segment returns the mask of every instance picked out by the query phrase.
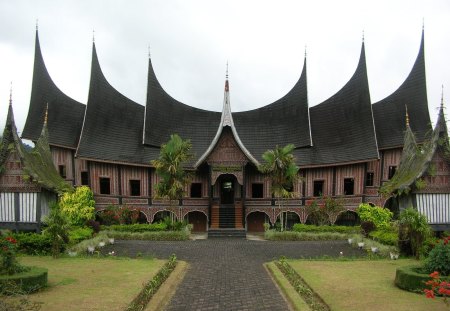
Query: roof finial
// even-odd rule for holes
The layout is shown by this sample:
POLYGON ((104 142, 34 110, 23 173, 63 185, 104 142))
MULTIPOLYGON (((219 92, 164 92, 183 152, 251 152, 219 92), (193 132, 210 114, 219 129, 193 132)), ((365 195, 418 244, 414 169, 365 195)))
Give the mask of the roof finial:
POLYGON ((228 62, 227 60, 226 69, 226 79, 228 80, 229 75, 228 74, 228 62))
POLYGON ((406 118, 406 126, 409 127, 410 125, 409 115, 408 112, 407 106, 405 103, 406 118))
POLYGON ((362 35, 362 43, 364 43, 365 39, 364 29, 363 28, 362 35))
POLYGON ((39 22, 39 19, 36 19, 36 31, 38 31, 38 28, 39 24, 38 26, 39 22))
POLYGON ((151 54, 150 45, 148 45, 148 58, 150 59, 151 58, 151 54))
POLYGON ((225 88, 225 92, 229 92, 229 87, 228 76, 229 78, 228 71, 228 62, 227 60, 226 71, 226 75, 225 88))
POLYGON ((307 56, 307 46, 305 43, 304 54, 305 59, 307 56))
POLYGON ((44 125, 46 126, 48 121, 48 101, 47 103, 45 113, 44 121, 44 125))
POLYGON ((12 106, 12 80, 10 83, 10 94, 9 105, 12 106))
POLYGON ((92 38, 94 44, 95 42, 95 29, 93 29, 93 37, 92 38))
POLYGON ((422 31, 424 31, 424 18, 423 16, 422 23, 422 31))
POLYGON ((442 84, 441 98, 441 102, 440 109, 443 109, 444 107, 444 102, 443 97, 444 87, 442 84))

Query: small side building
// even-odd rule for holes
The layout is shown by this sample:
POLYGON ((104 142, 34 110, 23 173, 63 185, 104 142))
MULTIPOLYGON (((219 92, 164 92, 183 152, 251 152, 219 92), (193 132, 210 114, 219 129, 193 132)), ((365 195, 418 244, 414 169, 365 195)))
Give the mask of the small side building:
POLYGON ((70 190, 71 186, 66 183, 59 175, 53 163, 48 141, 47 118, 46 114, 43 128, 34 148, 27 150, 18 135, 14 119, 12 102, 10 98, 9 108, 0 148, 0 229, 8 229, 18 231, 39 231, 42 219, 48 214, 50 202, 56 201, 59 194, 70 190))
POLYGON ((380 192, 390 197, 386 205, 395 212, 399 212, 404 209, 409 207, 413 207, 426 216, 429 223, 434 231, 441 231, 450 230, 450 147, 446 121, 445 121, 443 100, 441 100, 441 105, 437 122, 433 132, 423 144, 417 144, 414 134, 409 125, 409 116, 406 117, 406 127, 403 150, 399 166, 393 177, 381 187, 380 192))

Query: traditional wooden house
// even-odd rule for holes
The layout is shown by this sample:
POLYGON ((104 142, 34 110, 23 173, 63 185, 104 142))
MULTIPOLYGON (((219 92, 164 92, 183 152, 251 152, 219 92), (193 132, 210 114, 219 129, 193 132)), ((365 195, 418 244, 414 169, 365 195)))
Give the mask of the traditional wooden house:
POLYGON ((438 119, 434 130, 425 142, 419 145, 416 142, 416 138, 409 125, 409 118, 407 115, 407 121, 402 156, 397 170, 394 176, 380 188, 380 192, 391 198, 387 205, 393 210, 397 212, 409 207, 413 207, 426 216, 431 227, 437 231, 450 230, 450 149, 448 133, 444 113, 444 106, 442 97, 438 119))
POLYGON ((50 148, 48 143, 47 116, 45 116, 41 132, 33 149, 27 150, 18 136, 13 113, 11 98, 0 151, 0 228, 21 231, 40 230, 40 225, 43 217, 47 215, 49 210, 49 204, 57 199, 58 194, 70 190, 71 186, 63 180, 54 167, 50 148))
MULTIPOLYGON (((345 86, 330 98, 310 109, 308 101, 306 58, 298 81, 284 97, 268 105, 250 111, 232 112, 228 76, 226 77, 222 112, 203 110, 180 103, 167 94, 158 81, 150 58, 148 72, 147 101, 143 106, 127 98, 112 87, 102 73, 94 43, 92 49, 92 64, 88 99, 86 105, 69 98, 57 88, 45 68, 37 32, 31 100, 23 137, 35 141, 39 138, 47 103, 50 116, 48 121, 49 141, 54 163, 63 178, 74 185, 89 185, 94 192, 97 210, 102 210, 110 204, 131 206, 141 211, 149 222, 153 222, 164 211, 174 213, 178 219, 187 219, 194 224, 194 230, 211 230, 225 228, 254 231, 262 230, 264 222, 275 223, 281 212, 288 212, 289 221, 308 222, 307 204, 323 195, 339 198, 347 210, 352 211, 361 203, 368 202, 383 206, 386 200, 378 191, 381 185, 394 176, 402 155, 406 102, 411 118, 410 128, 419 143, 423 143, 431 128, 427 99, 423 33, 417 58, 408 77, 394 93, 372 105, 368 83, 364 42, 362 43, 360 57, 354 73, 345 86), (189 166, 195 175, 179 205, 175 206, 154 198, 153 189, 159 179, 149 161, 158 157, 160 146, 174 133, 191 140, 195 157, 189 166), (288 200, 281 209, 272 197, 270 181, 258 172, 257 167, 261 162, 263 151, 288 144, 295 144, 295 154, 301 179, 292 186, 298 197, 288 200)), ((351 211, 337 218, 354 217, 351 211)))

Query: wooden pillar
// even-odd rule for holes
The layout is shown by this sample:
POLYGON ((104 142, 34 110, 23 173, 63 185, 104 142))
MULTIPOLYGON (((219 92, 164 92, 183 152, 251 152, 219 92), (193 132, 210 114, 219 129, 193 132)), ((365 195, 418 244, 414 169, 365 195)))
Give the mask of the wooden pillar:
POLYGON ((122 174, 121 165, 117 165, 118 173, 118 184, 119 198, 118 196, 119 201, 119 205, 122 205, 122 174))

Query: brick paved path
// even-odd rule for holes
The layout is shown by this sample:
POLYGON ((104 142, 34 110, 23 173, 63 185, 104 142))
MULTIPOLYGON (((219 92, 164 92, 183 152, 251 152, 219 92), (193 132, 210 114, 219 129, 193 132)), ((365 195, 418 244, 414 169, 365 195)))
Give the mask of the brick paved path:
POLYGON ((345 256, 361 256, 362 252, 349 246, 345 241, 297 242, 284 242, 252 241, 241 239, 209 239, 205 240, 172 242, 166 241, 116 241, 115 245, 109 246, 105 251, 113 250, 119 255, 134 256, 138 253, 164 259, 175 253, 178 259, 190 262, 190 267, 183 281, 178 288, 167 309, 172 311, 189 310, 288 310, 288 306, 281 296, 264 268, 263 263, 285 256, 289 258, 307 258, 327 255, 335 257, 343 250, 345 256))

